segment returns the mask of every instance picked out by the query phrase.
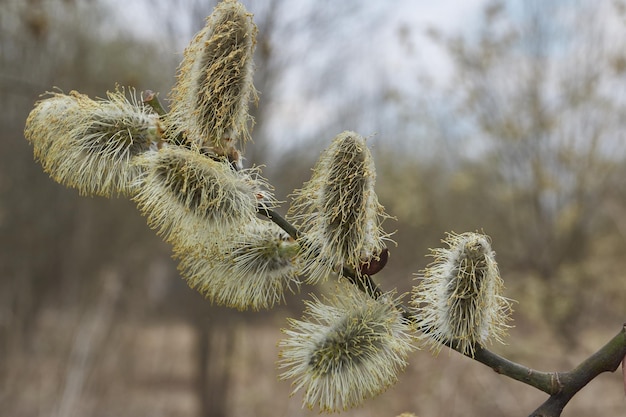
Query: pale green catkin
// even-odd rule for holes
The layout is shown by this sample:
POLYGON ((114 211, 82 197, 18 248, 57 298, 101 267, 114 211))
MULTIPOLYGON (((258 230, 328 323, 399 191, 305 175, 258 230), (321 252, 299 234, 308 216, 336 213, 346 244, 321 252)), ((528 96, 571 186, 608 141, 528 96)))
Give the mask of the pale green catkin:
POLYGON ((303 405, 311 409, 316 407, 323 412, 336 412, 359 405, 366 399, 375 396, 396 382, 398 373, 406 366, 406 359, 412 348, 409 325, 395 307, 396 300, 388 294, 375 300, 352 287, 341 287, 327 305, 316 298, 307 303, 307 308, 303 320, 289 319, 291 329, 283 329, 287 338, 279 342, 280 354, 279 367, 286 370, 281 374, 281 379, 293 379, 293 393, 304 390, 303 405))
POLYGON ((204 242, 191 247, 187 246, 177 246, 175 256, 180 261, 179 270, 190 286, 203 294, 212 302, 241 310, 250 309, 257 310, 270 308, 283 301, 285 291, 299 287, 298 274, 301 268, 297 257, 299 245, 281 229, 272 222, 255 219, 242 228, 235 231, 229 235, 216 239, 214 235, 207 235, 204 242))
POLYGON ((169 127, 167 132, 170 137, 182 136, 199 148, 209 149, 219 155, 226 156, 233 161, 238 161, 237 141, 246 142, 249 138, 249 127, 253 121, 248 112, 249 102, 257 96, 252 82, 253 76, 253 56, 257 30, 251 16, 240 3, 227 0, 219 3, 207 19, 206 26, 198 33, 184 52, 184 57, 178 72, 176 84, 170 94, 171 110, 167 118, 169 127))
POLYGON ((376 175, 373 160, 364 138, 353 132, 340 133, 322 154, 315 167, 312 177, 300 190, 296 190, 288 217, 296 223, 302 232, 303 257, 307 262, 306 272, 310 283, 315 283, 325 278, 333 271, 341 272, 343 267, 351 268, 358 273, 360 267, 379 257, 387 237, 382 230, 381 224, 386 215, 383 207, 379 204, 374 188, 376 175))
POLYGON ((81 194, 108 196, 135 193, 134 182, 141 173, 141 169, 131 163, 133 158, 146 152, 160 141, 160 128, 158 116, 145 107, 132 95, 131 100, 127 99, 123 90, 107 93, 107 100, 93 100, 85 95, 74 92, 68 94, 52 93, 37 103, 27 119, 25 130, 25 138, 33 145, 35 158, 40 161, 44 170, 56 181, 66 186, 78 189, 81 194))
POLYGON ((203 242, 209 236, 227 236, 235 229, 243 227, 255 219, 260 198, 267 199, 270 192, 260 190, 262 183, 258 178, 246 171, 235 171, 227 161, 220 161, 186 148, 164 145, 160 150, 146 153, 136 160, 136 164, 140 166, 144 172, 137 185, 139 190, 134 198, 140 210, 147 218, 148 224, 167 241, 175 246, 190 247, 203 242))
POLYGON ((458 235, 450 232, 445 242, 449 248, 439 248, 432 250, 433 261, 423 272, 420 283, 414 287, 412 303, 416 309, 417 325, 422 331, 422 338, 435 352, 439 352, 443 343, 450 343, 464 354, 474 355, 474 345, 482 345, 490 341, 502 341, 505 336, 511 309, 509 300, 502 296, 503 284, 488 237, 481 234, 469 232, 458 235))

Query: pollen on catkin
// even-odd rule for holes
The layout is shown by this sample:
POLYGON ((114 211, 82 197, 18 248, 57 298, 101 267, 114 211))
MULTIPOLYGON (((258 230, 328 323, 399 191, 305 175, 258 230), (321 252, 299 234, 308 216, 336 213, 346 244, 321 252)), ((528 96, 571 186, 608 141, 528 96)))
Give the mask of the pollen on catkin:
POLYGON ((300 229, 302 236, 303 258, 307 263, 305 270, 309 284, 326 278, 333 270, 341 274, 343 267, 348 267, 358 273, 363 265, 378 259, 385 248, 384 241, 388 236, 384 234, 381 225, 384 218, 388 217, 379 203, 374 188, 376 175, 373 160, 364 138, 353 132, 346 131, 338 135, 323 153, 315 166, 311 179, 300 189, 294 192, 294 198, 288 216, 300 229))
POLYGON ((311 409, 317 407, 322 412, 336 412, 359 405, 366 399, 375 396, 397 381, 397 375, 406 365, 406 359, 412 348, 409 325, 395 306, 393 297, 386 295, 376 300, 350 286, 341 288, 327 304, 314 297, 312 301, 306 302, 307 306, 303 320, 289 319, 290 329, 282 329, 287 338, 279 342, 280 353, 279 368, 284 370, 280 379, 293 379, 293 394, 304 389, 303 405, 311 409))
MULTIPOLYGON (((226 160, 216 160, 187 148, 165 145, 158 150, 147 152, 134 162, 143 169, 144 173, 138 181, 138 193, 133 197, 140 210, 147 218, 148 224, 167 241, 175 246, 190 247, 203 242, 209 235, 225 236, 255 220, 260 193, 258 189, 259 181, 245 171, 236 172, 226 160)), ((261 195, 266 199, 269 191, 261 195)))
POLYGON ((482 234, 469 232, 461 234, 450 233, 444 241, 448 247, 431 250, 434 260, 423 272, 420 283, 414 287, 412 303, 416 310, 417 326, 422 332, 422 337, 435 353, 439 352, 443 343, 449 344, 464 354, 473 356, 475 345, 482 345, 490 341, 503 342, 510 318, 511 308, 510 301, 502 295, 503 285, 489 238, 482 234))
POLYGON ((196 289, 217 304, 242 310, 250 308, 254 310, 268 309, 284 300, 284 291, 299 287, 298 274, 300 268, 298 259, 299 245, 285 232, 272 222, 256 219, 237 232, 217 240, 207 235, 204 244, 191 247, 176 247, 175 257, 180 260, 179 267, 181 274, 192 288, 196 289))
POLYGON ((235 1, 226 0, 219 3, 207 19, 205 27, 198 33, 184 52, 184 57, 177 75, 177 81, 170 94, 171 110, 167 118, 169 127, 168 136, 173 137, 183 135, 189 142, 194 143, 200 148, 209 148, 217 154, 234 159, 238 158, 237 143, 238 139, 244 143, 249 139, 249 129, 252 119, 248 112, 249 102, 257 96, 253 84, 253 56, 257 30, 251 16, 241 4, 235 1))
POLYGON ((24 133, 27 140, 33 145, 35 158, 39 160, 44 170, 56 181, 66 186, 78 189, 81 194, 108 196, 119 194, 129 195, 134 192, 134 181, 140 174, 140 168, 132 164, 132 158, 147 151, 160 141, 160 129, 158 116, 138 102, 133 94, 129 100, 122 89, 107 93, 107 100, 93 100, 85 95, 74 92, 68 94, 54 93, 38 102, 28 117, 24 133))

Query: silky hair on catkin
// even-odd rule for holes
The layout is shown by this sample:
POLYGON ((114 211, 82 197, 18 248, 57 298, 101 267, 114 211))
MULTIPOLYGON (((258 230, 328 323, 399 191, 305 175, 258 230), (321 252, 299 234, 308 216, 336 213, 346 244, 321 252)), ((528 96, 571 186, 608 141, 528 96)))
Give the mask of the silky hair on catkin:
POLYGON ((482 345, 491 341, 503 342, 510 318, 511 308, 510 300, 502 296, 504 287, 491 246, 489 238, 482 234, 469 232, 461 234, 450 233, 443 242, 449 247, 430 250, 435 260, 420 274, 421 281, 413 289, 412 303, 417 319, 416 325, 422 332, 421 339, 435 352, 439 352, 445 342, 464 354, 473 355, 475 345, 482 345))

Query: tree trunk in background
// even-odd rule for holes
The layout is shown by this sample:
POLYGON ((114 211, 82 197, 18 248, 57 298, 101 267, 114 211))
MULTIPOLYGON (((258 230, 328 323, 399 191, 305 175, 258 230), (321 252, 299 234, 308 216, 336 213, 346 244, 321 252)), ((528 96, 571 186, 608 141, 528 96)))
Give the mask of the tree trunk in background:
POLYGON ((226 417, 228 413, 228 392, 230 384, 230 353, 234 347, 234 333, 229 324, 215 325, 214 315, 207 317, 198 317, 195 321, 197 340, 198 370, 196 387, 200 406, 200 417, 226 417))

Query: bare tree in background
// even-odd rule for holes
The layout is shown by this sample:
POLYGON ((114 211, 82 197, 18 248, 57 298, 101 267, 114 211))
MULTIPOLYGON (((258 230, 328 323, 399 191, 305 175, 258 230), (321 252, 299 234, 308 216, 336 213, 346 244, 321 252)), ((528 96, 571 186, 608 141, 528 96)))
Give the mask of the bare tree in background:
MULTIPOLYGON (((441 142, 448 162, 440 165, 417 161, 415 169, 423 169, 425 182, 442 181, 448 189, 443 195, 434 187, 413 185, 417 208, 440 198, 440 204, 418 218, 442 219, 457 218, 456 224, 489 229, 496 240, 506 240, 509 244, 499 251, 503 264, 510 268, 541 282, 539 303, 544 316, 563 339, 573 346, 577 326, 586 315, 584 305, 590 308, 587 288, 597 286, 596 267, 585 263, 595 249, 594 244, 612 221, 607 211, 609 203, 621 190, 619 168, 625 158, 623 93, 626 89, 623 79, 623 27, 619 22, 619 7, 582 1, 574 3, 530 1, 519 4, 495 1, 486 5, 478 34, 447 36, 434 29, 429 35, 448 52, 453 68, 452 80, 443 94, 446 103, 437 111, 442 119, 434 121, 432 130, 441 142), (463 213, 452 213, 462 200, 467 204, 463 213), (554 300, 555 293, 564 295, 554 300)), ((397 171, 397 181, 403 181, 401 167, 397 171)), ((406 208, 412 206, 406 201, 397 203, 406 208)), ((604 291, 611 293, 615 287, 607 286, 604 291)))
MULTIPOLYGON (((76 194, 50 184, 45 176, 31 169, 32 153, 22 146, 22 121, 32 105, 44 91, 81 89, 99 97, 111 88, 108 78, 114 76, 123 84, 140 88, 165 88, 166 84, 155 67, 153 72, 144 63, 158 55, 156 46, 137 42, 128 32, 116 29, 112 12, 99 2, 86 3, 67 1, 7 1, 0 3, 0 124, 0 237, 2 248, 0 252, 0 338, 2 405, 4 412, 15 415, 24 413, 27 407, 44 407, 60 416, 75 412, 89 390, 102 389, 102 385, 88 383, 103 356, 112 346, 108 341, 121 311, 145 311, 147 302, 140 305, 132 300, 146 291, 146 271, 153 262, 143 262, 141 253, 157 254, 164 247, 146 232, 143 222, 125 200, 79 199, 76 194), (46 380, 41 376, 54 375, 59 382, 53 389, 55 398, 44 394, 39 406, 26 399, 28 380, 46 380), (62 345, 41 339, 42 328, 50 321, 55 322, 58 334, 76 328, 62 345), (42 346, 58 349, 56 367, 49 367, 42 346), (112 222, 121 228, 122 233, 110 233, 112 222), (131 44, 137 49, 133 54, 126 53, 131 44), (60 312, 61 319, 54 320, 54 312, 60 312), (131 245, 127 240, 131 236, 135 243, 131 245)), ((174 69, 177 62, 162 60, 161 67, 174 69)))

